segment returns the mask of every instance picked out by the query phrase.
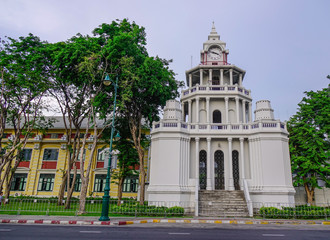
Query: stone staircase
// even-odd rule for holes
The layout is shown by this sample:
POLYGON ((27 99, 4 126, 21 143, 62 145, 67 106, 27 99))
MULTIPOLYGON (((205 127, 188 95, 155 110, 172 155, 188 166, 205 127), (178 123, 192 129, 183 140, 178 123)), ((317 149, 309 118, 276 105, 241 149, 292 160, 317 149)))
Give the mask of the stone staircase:
POLYGON ((248 210, 243 191, 238 191, 216 190, 211 191, 207 190, 200 190, 199 193, 199 216, 223 217, 249 217, 248 210))

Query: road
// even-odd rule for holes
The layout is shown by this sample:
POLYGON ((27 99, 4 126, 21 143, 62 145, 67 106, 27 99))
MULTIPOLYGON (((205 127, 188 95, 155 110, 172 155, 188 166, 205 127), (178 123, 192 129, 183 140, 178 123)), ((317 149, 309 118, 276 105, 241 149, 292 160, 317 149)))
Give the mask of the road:
POLYGON ((325 226, 310 226, 288 227, 280 226, 276 227, 238 226, 215 226, 205 225, 180 227, 176 226, 171 227, 165 226, 120 226, 78 226, 44 225, 28 225, 0 224, 0 240, 11 240, 22 239, 27 240, 31 239, 36 240, 68 239, 72 240, 93 239, 117 239, 124 240, 128 239, 159 240, 171 239, 190 240, 194 239, 198 240, 217 239, 230 240, 234 239, 251 240, 293 240, 297 239, 301 240, 330 239, 330 228, 325 226))

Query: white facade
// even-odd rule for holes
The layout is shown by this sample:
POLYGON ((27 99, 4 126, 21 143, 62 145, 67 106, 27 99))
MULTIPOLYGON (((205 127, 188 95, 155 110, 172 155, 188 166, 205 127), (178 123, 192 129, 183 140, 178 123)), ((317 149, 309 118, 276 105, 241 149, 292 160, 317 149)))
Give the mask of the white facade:
POLYGON ((213 25, 211 32, 203 46, 200 65, 186 71, 186 83, 188 88, 182 91, 181 101, 171 100, 167 102, 164 112, 164 118, 159 122, 154 123, 151 133, 151 151, 150 182, 147 193, 149 201, 198 201, 198 190, 203 189, 212 191, 217 190, 243 190, 243 178, 247 182, 252 201, 264 203, 268 202, 293 203, 295 190, 292 185, 291 171, 288 144, 288 134, 285 124, 274 118, 273 110, 268 100, 261 100, 256 103, 255 120, 252 120, 252 102, 251 91, 244 88, 243 83, 245 71, 227 61, 229 52, 226 48, 226 44, 222 42, 213 25))

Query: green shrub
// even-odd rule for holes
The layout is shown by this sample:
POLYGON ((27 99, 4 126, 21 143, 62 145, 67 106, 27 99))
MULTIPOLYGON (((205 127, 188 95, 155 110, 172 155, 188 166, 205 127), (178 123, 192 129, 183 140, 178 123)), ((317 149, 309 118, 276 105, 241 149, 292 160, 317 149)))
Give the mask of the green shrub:
POLYGON ((330 216, 330 209, 329 207, 325 207, 313 206, 301 205, 303 206, 291 207, 282 207, 282 209, 280 209, 273 207, 263 207, 259 209, 259 215, 265 218, 279 218, 288 219, 292 218, 303 219, 315 219, 324 218, 328 216, 330 216))

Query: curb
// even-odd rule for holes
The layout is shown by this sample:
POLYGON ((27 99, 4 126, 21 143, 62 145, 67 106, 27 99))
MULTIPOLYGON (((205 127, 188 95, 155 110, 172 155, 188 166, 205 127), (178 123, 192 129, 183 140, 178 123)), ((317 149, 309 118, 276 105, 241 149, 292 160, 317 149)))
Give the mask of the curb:
POLYGON ((288 224, 291 225, 330 225, 330 221, 324 221, 320 222, 312 221, 285 221, 263 220, 183 220, 161 219, 148 219, 150 220, 128 221, 121 221, 117 224, 120 225, 137 224, 150 223, 175 223, 192 224, 190 223, 199 224, 235 224, 245 224, 243 225, 249 224, 253 224, 257 225, 261 224, 278 225, 288 224))
POLYGON ((64 220, 27 220, 19 219, 21 220, 6 219, 2 219, 1 221, 0 219, 0 224, 2 223, 21 224, 35 224, 62 225, 117 225, 114 223, 109 222, 111 221, 78 221, 74 220, 70 221, 64 220))
POLYGON ((154 223, 170 223, 193 224, 229 224, 233 225, 238 224, 249 225, 253 224, 258 225, 264 224, 275 225, 281 225, 285 224, 294 225, 330 225, 330 221, 287 221, 265 220, 193 220, 195 219, 190 220, 182 219, 178 220, 172 219, 149 219, 145 220, 123 221, 114 222, 106 221, 79 221, 75 220, 71 221, 65 220, 27 220, 19 219, 21 220, 5 219, 1 219, 0 224, 7 224, 5 223, 14 224, 37 224, 60 225, 104 225, 102 226, 111 225, 120 225, 118 226, 125 225, 137 224, 154 223))

